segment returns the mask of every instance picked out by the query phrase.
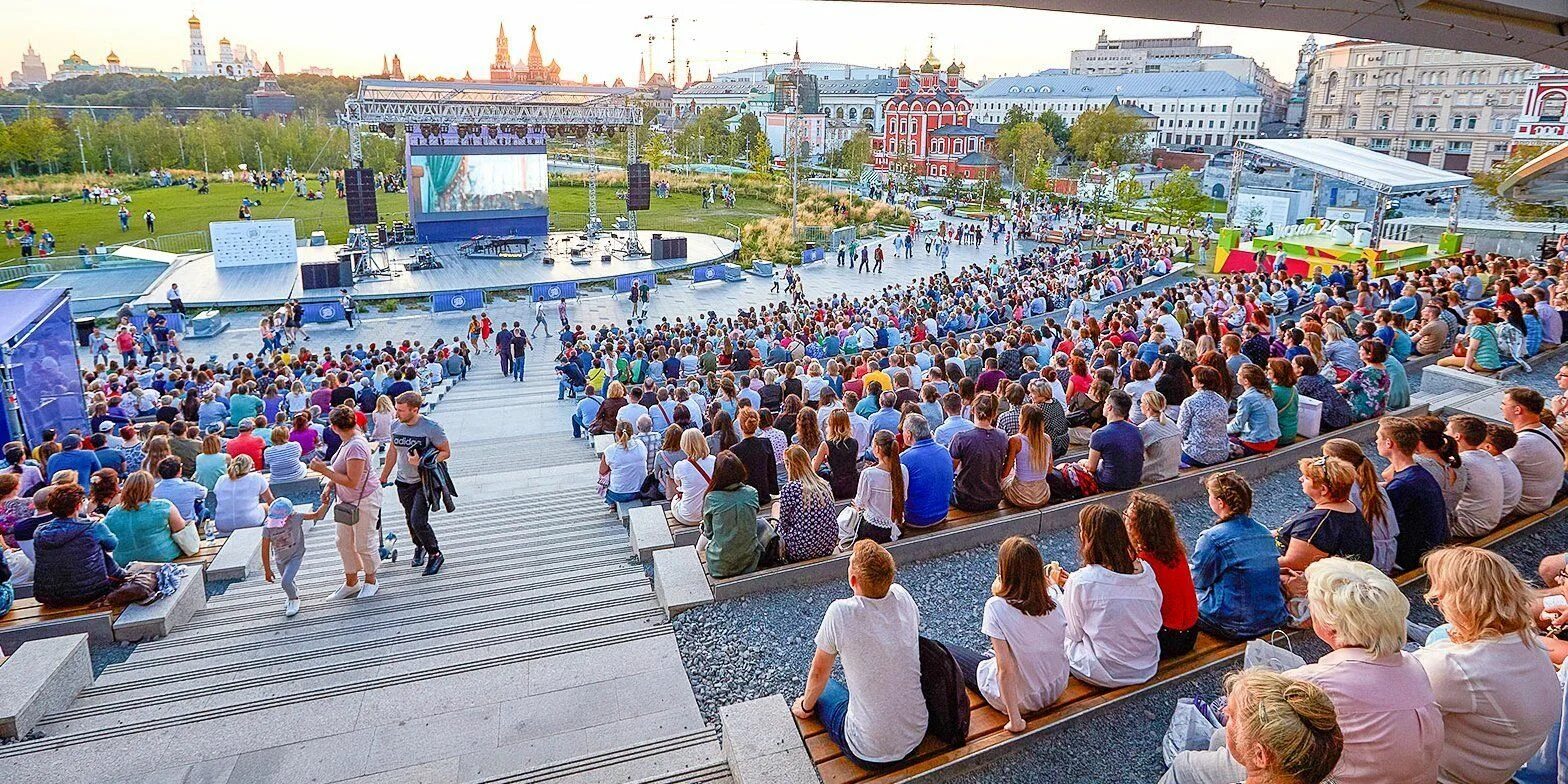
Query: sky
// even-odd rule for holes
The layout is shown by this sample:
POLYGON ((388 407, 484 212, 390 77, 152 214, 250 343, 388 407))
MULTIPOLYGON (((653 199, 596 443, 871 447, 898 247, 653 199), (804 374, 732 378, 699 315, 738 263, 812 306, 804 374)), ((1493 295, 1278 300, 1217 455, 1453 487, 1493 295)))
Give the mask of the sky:
MULTIPOLYGON (((695 78, 764 62, 786 59, 798 38, 803 59, 880 66, 923 60, 932 33, 938 58, 965 61, 969 78, 1025 73, 1067 65, 1071 49, 1092 47, 1102 28, 1114 39, 1188 34, 1193 24, 991 7, 829 2, 822 0, 587 0, 498 4, 485 10, 424 0, 294 0, 198 2, 193 8, 190 0, 52 0, 36 4, 24 24, 0 24, 0 75, 16 69, 29 42, 53 71, 73 50, 97 64, 113 49, 125 65, 174 69, 187 57, 187 19, 193 10, 202 21, 209 59, 216 59, 219 37, 259 50, 270 61, 282 50, 289 72, 309 66, 331 67, 337 74, 356 75, 380 71, 383 55, 400 54, 405 74, 486 77, 498 23, 506 23, 514 60, 527 55, 529 25, 537 25, 544 60, 557 59, 567 79, 587 75, 592 82, 634 79, 648 44, 636 33, 655 34, 655 63, 668 72, 671 15, 677 15, 679 78, 683 79, 688 58, 695 78)), ((1238 54, 1257 58, 1283 81, 1290 81, 1304 33, 1204 26, 1204 45, 1230 44, 1238 54)))

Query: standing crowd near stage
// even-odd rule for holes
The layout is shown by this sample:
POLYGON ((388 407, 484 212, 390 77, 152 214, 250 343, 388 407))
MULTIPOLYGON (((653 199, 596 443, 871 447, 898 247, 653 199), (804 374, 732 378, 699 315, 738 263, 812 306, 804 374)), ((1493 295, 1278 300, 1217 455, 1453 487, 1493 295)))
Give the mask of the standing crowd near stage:
POLYGON ((1504 394, 1496 425, 1472 416, 1398 416, 1411 402, 1406 365, 1416 361, 1490 374, 1560 344, 1566 306, 1559 262, 1468 256, 1431 270, 1371 280, 1364 269, 1340 268, 1308 277, 1274 273, 1183 282, 1103 300, 1161 276, 1177 249, 1168 243, 1132 238, 1100 251, 1045 245, 1019 256, 890 286, 869 298, 834 294, 798 307, 754 307, 732 314, 571 327, 560 334, 559 394, 574 397, 573 433, 614 436, 601 457, 599 489, 608 503, 667 502, 673 524, 699 527, 704 566, 715 580, 848 552, 852 597, 832 603, 815 638, 816 654, 795 714, 820 720, 847 758, 873 771, 898 766, 942 723, 926 711, 916 602, 897 583, 889 543, 978 514, 1014 512, 1175 479, 1181 470, 1264 456, 1304 437, 1378 420, 1357 439, 1328 437, 1293 463, 1301 478, 1301 510, 1272 532, 1253 519, 1251 484, 1230 470, 1205 476, 1213 522, 1188 552, 1169 505, 1154 492, 1134 492, 1121 510, 1092 503, 1079 510, 1079 570, 1048 566, 1028 539, 1006 541, 981 627, 993 652, 946 646, 965 682, 1020 730, 1064 693, 1069 676, 1106 689, 1153 679, 1161 660, 1191 652, 1200 632, 1235 642, 1309 626, 1334 650, 1318 662, 1279 673, 1248 670, 1228 682, 1230 719, 1209 746, 1176 756, 1167 782, 1314 781, 1363 782, 1503 781, 1549 781, 1557 775, 1556 745, 1532 761, 1561 716, 1565 555, 1542 561, 1538 592, 1501 556, 1462 543, 1545 511, 1564 496, 1563 397, 1515 386, 1504 394), (1391 578, 1424 566, 1443 625, 1433 630, 1408 626, 1409 602, 1391 578))
MULTIPOLYGON (((429 515, 451 505, 454 489, 443 464, 452 450, 440 426, 420 413, 423 397, 445 379, 466 377, 474 347, 459 337, 426 345, 417 340, 309 348, 294 311, 286 308, 262 321, 260 351, 200 362, 155 342, 143 360, 132 347, 115 360, 96 347, 82 378, 89 420, 85 430, 45 431, 37 444, 7 443, 0 478, 0 619, 10 608, 16 587, 26 586, 45 607, 70 607, 100 600, 127 580, 127 565, 168 563, 195 554, 206 540, 248 527, 263 527, 265 579, 282 582, 287 616, 298 613, 301 601, 294 579, 304 554, 303 523, 330 517, 336 522, 336 545, 344 566, 344 582, 326 599, 369 598, 378 592, 377 571, 385 553, 380 519, 382 486, 392 486, 407 517, 415 567, 433 576, 446 561, 429 515), (310 497, 315 509, 295 508, 289 495, 310 497)), ((150 310, 145 327, 153 336, 170 330, 166 318, 150 310)), ((124 313, 120 335, 136 329, 124 313)))

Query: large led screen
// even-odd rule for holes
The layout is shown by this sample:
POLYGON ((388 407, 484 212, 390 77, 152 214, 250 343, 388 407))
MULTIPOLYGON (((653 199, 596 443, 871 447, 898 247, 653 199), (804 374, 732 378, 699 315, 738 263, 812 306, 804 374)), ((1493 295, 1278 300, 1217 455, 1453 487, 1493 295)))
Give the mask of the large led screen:
POLYGON ((544 212, 548 207, 546 155, 542 154, 420 154, 409 157, 418 180, 421 211, 428 215, 445 215, 508 212, 544 212))

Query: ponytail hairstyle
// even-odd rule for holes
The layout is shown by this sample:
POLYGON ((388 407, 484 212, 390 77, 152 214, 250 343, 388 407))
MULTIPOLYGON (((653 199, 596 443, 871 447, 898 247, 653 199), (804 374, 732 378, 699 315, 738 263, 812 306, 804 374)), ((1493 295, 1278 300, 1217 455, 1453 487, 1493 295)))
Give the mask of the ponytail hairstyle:
POLYGON ((1337 458, 1349 464, 1355 472, 1355 479, 1360 495, 1359 502, 1363 515, 1370 526, 1386 521, 1389 511, 1384 509, 1382 495, 1379 489, 1379 475, 1371 460, 1367 458, 1361 445, 1349 439, 1343 438, 1333 438, 1324 443, 1321 451, 1324 456, 1337 458))
POLYGON ((229 463, 226 470, 226 474, 231 481, 237 481, 254 470, 254 461, 248 454, 241 454, 234 457, 229 463))
POLYGON ((628 449, 630 441, 633 435, 633 429, 631 423, 623 420, 617 423, 614 433, 614 438, 616 445, 623 449, 628 449))
POLYGON ((874 453, 880 457, 887 459, 890 464, 889 471, 891 482, 892 512, 891 516, 894 523, 900 524, 904 521, 905 491, 903 469, 898 457, 898 448, 893 433, 887 430, 878 430, 872 440, 874 453))
POLYGON ((1260 745, 1267 753, 1269 772, 1289 781, 1313 784, 1324 781, 1338 763, 1343 747, 1343 737, 1335 707, 1327 693, 1314 683, 1260 668, 1253 668, 1229 675, 1225 684, 1235 728, 1244 743, 1260 745))
POLYGON ((1446 424, 1440 417, 1424 415, 1412 419, 1418 430, 1422 446, 1437 454, 1441 460, 1450 471, 1458 469, 1462 463, 1456 440, 1446 433, 1446 424))

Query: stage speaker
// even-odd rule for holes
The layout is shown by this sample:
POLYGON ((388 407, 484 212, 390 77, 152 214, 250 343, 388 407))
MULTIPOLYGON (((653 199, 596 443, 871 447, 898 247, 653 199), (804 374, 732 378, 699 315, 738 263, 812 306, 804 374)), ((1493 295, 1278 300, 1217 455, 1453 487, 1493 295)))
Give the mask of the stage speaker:
POLYGON ((650 209, 650 195, 651 175, 649 165, 645 163, 633 163, 628 168, 627 210, 644 211, 650 209))
POLYGON ((378 224, 377 193, 374 171, 368 168, 349 168, 344 171, 345 200, 348 213, 348 221, 351 226, 365 226, 378 224))
POLYGON ((350 256, 342 256, 338 260, 308 264, 302 264, 300 268, 302 285, 304 290, 336 289, 345 288, 352 282, 352 264, 350 256))

